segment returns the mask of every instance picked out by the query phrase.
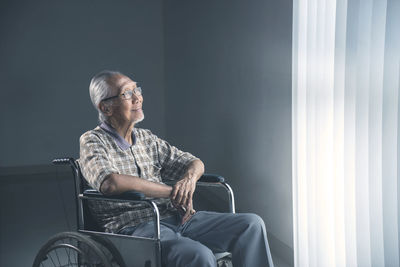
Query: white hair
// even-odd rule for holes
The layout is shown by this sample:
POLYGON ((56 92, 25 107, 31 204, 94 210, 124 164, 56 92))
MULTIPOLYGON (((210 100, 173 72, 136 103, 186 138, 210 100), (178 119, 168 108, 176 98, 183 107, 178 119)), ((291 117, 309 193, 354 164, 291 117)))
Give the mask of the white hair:
MULTIPOLYGON (((112 89, 108 81, 112 76, 119 75, 123 75, 122 73, 115 71, 111 71, 105 70, 95 75, 91 80, 89 88, 90 97, 92 102, 94 106, 98 111, 98 117, 100 122, 104 122, 107 121, 107 118, 102 112, 99 108, 99 103, 104 99, 112 96, 112 89)), ((112 103, 110 100, 110 104, 112 103)))

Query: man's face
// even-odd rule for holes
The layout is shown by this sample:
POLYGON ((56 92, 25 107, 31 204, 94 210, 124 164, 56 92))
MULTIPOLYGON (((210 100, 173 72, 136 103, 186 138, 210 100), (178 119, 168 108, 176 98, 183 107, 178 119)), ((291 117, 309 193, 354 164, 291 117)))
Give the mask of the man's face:
POLYGON ((138 123, 144 119, 144 114, 142 109, 143 99, 142 95, 132 94, 132 99, 125 99, 123 95, 126 91, 133 90, 137 87, 136 82, 132 81, 129 77, 122 75, 114 75, 109 81, 113 91, 113 95, 119 95, 119 97, 114 99, 111 107, 112 111, 111 117, 121 124, 128 123, 138 123))

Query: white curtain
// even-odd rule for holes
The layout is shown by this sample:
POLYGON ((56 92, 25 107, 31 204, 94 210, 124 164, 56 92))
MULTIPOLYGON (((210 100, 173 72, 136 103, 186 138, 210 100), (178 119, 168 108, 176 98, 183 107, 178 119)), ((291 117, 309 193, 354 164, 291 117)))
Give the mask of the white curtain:
POLYGON ((399 174, 400 170, 399 159, 400 146, 399 131, 400 25, 400 0, 293 0, 293 83, 292 94, 293 188, 294 248, 295 266, 399 266, 399 199, 400 195, 399 174))

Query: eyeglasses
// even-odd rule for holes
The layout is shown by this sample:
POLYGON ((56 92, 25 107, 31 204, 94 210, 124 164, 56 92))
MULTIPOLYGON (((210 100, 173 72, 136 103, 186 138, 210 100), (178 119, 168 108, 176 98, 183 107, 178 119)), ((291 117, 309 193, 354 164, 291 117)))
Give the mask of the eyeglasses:
POLYGON ((137 95, 135 96, 140 96, 142 95, 142 91, 141 87, 137 87, 131 90, 128 90, 121 94, 114 96, 103 99, 102 101, 106 101, 111 99, 119 97, 121 95, 123 99, 127 100, 132 99, 133 94, 137 95))

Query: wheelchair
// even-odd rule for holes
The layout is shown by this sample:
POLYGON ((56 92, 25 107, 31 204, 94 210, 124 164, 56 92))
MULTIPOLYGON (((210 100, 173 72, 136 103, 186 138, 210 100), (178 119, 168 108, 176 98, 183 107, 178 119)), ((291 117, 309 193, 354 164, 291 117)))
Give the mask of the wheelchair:
MULTIPOLYGON (((39 267, 54 266, 58 267, 65 266, 106 267, 161 267, 160 217, 157 205, 151 199, 147 198, 141 193, 131 191, 118 195, 106 196, 89 187, 80 170, 79 162, 72 158, 58 158, 53 160, 53 165, 69 165, 73 172, 76 197, 75 202, 77 214, 77 230, 73 232, 61 232, 50 238, 40 249, 34 260, 33 267, 39 267), (132 236, 103 232, 96 223, 90 211, 88 201, 109 201, 143 203, 153 208, 154 238, 132 236)), ((205 193, 211 189, 217 189, 224 193, 224 199, 218 194, 214 196, 220 204, 224 201, 220 211, 235 213, 234 193, 223 177, 212 174, 204 174, 197 183, 196 191, 193 199, 195 208, 201 210, 207 209, 199 200, 202 187, 205 193)), ((214 253, 217 260, 217 267, 232 267, 231 258, 232 254, 228 252, 214 253)), ((173 181, 163 181, 167 184, 173 185, 173 181)))

